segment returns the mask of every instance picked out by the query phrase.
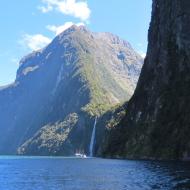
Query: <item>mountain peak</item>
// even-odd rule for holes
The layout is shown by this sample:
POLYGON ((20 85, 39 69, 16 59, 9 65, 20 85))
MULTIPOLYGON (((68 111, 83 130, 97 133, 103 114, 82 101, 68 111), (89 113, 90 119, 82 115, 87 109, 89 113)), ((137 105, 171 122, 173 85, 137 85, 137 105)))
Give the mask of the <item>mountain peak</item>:
POLYGON ((87 27, 83 25, 79 25, 79 26, 74 24, 65 30, 60 34, 58 35, 62 35, 61 36, 65 34, 69 34, 75 32, 80 32, 78 31, 82 32, 86 32, 90 31, 86 28, 87 27))
MULTIPOLYGON (((18 147, 31 137, 44 126, 48 126, 48 123, 52 123, 52 126, 63 127, 63 131, 65 130, 64 125, 69 124, 66 118, 68 116, 76 115, 79 120, 78 124, 75 124, 75 128, 80 130, 85 135, 92 116, 103 114, 113 106, 128 100, 133 93, 139 76, 142 64, 142 60, 134 50, 124 44, 120 38, 109 33, 99 34, 101 33, 93 33, 84 26, 79 26, 73 25, 59 35, 46 47, 40 51, 32 53, 21 60, 21 64, 17 72, 17 76, 14 86, 10 86, 0 91, 0 114, 3 119, 0 121, 0 153, 4 151, 9 152, 15 152, 18 147), (8 126, 6 131, 1 126, 8 126), (8 146, 9 142, 12 142, 12 146, 8 146), (63 121, 61 123, 55 124, 59 121, 63 121), (10 129, 13 131, 8 135, 10 129), (13 138, 12 134, 16 134, 13 138)), ((72 144, 74 148, 82 147, 86 150, 87 144, 78 142, 79 144, 72 144)), ((70 128, 68 130, 74 135, 81 134, 70 128)), ((57 128, 51 128, 53 130, 57 128)))
POLYGON ((99 38, 100 38, 105 41, 109 41, 113 44, 119 44, 131 49, 132 47, 128 41, 127 43, 127 41, 120 38, 119 36, 109 32, 101 32, 97 33, 93 33, 99 38))

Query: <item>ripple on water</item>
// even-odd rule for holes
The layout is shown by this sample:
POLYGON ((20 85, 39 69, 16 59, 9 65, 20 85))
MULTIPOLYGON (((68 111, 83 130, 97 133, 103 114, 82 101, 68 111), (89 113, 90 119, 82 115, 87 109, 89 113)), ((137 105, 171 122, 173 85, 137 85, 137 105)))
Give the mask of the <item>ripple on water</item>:
POLYGON ((95 159, 87 159, 65 158, 61 157, 57 158, 49 157, 0 157, 0 190, 50 190, 90 190, 155 190, 186 190, 190 189, 190 163, 170 162, 135 161, 123 160, 95 159))

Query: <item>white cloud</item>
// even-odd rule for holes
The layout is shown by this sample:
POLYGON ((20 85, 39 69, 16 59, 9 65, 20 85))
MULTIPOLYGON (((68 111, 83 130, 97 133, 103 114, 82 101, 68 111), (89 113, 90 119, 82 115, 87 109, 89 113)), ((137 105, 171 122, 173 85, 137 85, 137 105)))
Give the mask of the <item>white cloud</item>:
POLYGON ((55 35, 57 35, 61 33, 73 25, 82 26, 84 26, 84 23, 78 23, 76 24, 72 22, 67 22, 63 25, 58 26, 52 25, 50 25, 46 26, 47 29, 55 33, 55 35))
POLYGON ((51 11, 56 10, 64 14, 68 15, 73 16, 82 20, 82 21, 86 21, 89 19, 91 11, 88 6, 87 1, 83 0, 78 1, 76 0, 41 0, 44 4, 44 6, 40 6, 39 9, 44 13, 50 12, 51 11))
POLYGON ((139 47, 143 47, 143 44, 142 43, 138 43, 137 46, 139 47))
MULTIPOLYGON (((33 51, 36 51, 43 48, 49 44, 49 43, 53 40, 41 34, 29 35, 31 34, 24 34, 19 42, 19 44, 23 46, 23 47, 33 51)), ((58 26, 52 25, 50 25, 46 26, 47 29, 55 33, 55 35, 57 35, 64 31, 73 25, 80 26, 84 26, 84 23, 78 23, 76 24, 72 22, 67 22, 63 25, 58 26)))
POLYGON ((38 8, 42 13, 46 13, 52 11, 53 9, 53 7, 49 4, 48 3, 46 7, 42 6, 39 6, 38 8))
POLYGON ((137 52, 141 55, 141 57, 145 58, 146 57, 146 53, 141 50, 137 52))
POLYGON ((12 63, 17 65, 18 67, 19 65, 19 59, 17 58, 11 58, 11 60, 10 60, 12 63))
POLYGON ((31 50, 34 51, 38 50, 44 47, 50 43, 51 41, 52 40, 47 37, 41 34, 32 35, 26 34, 24 34, 21 41, 19 43, 25 47, 26 47, 31 50))

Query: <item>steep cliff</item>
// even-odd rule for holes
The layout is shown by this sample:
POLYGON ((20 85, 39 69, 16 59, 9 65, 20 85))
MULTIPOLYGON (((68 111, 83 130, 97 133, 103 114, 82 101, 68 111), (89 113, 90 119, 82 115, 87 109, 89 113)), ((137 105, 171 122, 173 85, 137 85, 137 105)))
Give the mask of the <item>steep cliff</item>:
POLYGON ((46 47, 23 58, 20 63, 15 82, 11 85, 0 90, 0 154, 14 154, 18 151, 19 154, 52 155, 56 154, 67 155, 79 150, 88 153, 88 146, 95 116, 99 116, 108 110, 113 106, 129 99, 133 93, 139 76, 142 64, 142 59, 133 49, 129 43, 110 33, 94 33, 83 27, 72 26, 68 29, 59 35, 46 47))
POLYGON ((168 159, 190 159, 190 34, 190 0, 153 0, 152 11, 152 18, 149 31, 147 55, 145 61, 136 90, 128 105, 126 115, 123 119, 110 133, 107 148, 104 149, 103 154, 107 156, 117 156, 133 158, 145 158, 168 159))

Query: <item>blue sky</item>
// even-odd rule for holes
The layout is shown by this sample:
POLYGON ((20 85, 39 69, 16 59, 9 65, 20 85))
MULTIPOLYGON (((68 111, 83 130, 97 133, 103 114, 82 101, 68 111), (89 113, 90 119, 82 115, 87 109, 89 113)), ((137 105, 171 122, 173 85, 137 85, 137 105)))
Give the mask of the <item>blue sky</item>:
POLYGON ((23 0, 7 0, 1 2, 0 11, 1 34, 0 37, 0 86, 9 84, 14 81, 19 64, 19 60, 25 55, 46 45, 59 33, 68 27, 73 23, 86 25, 91 30, 97 32, 111 32, 130 42, 137 51, 142 54, 146 53, 147 43, 147 36, 151 13, 151 0, 84 0, 33 0, 29 1, 23 0))

